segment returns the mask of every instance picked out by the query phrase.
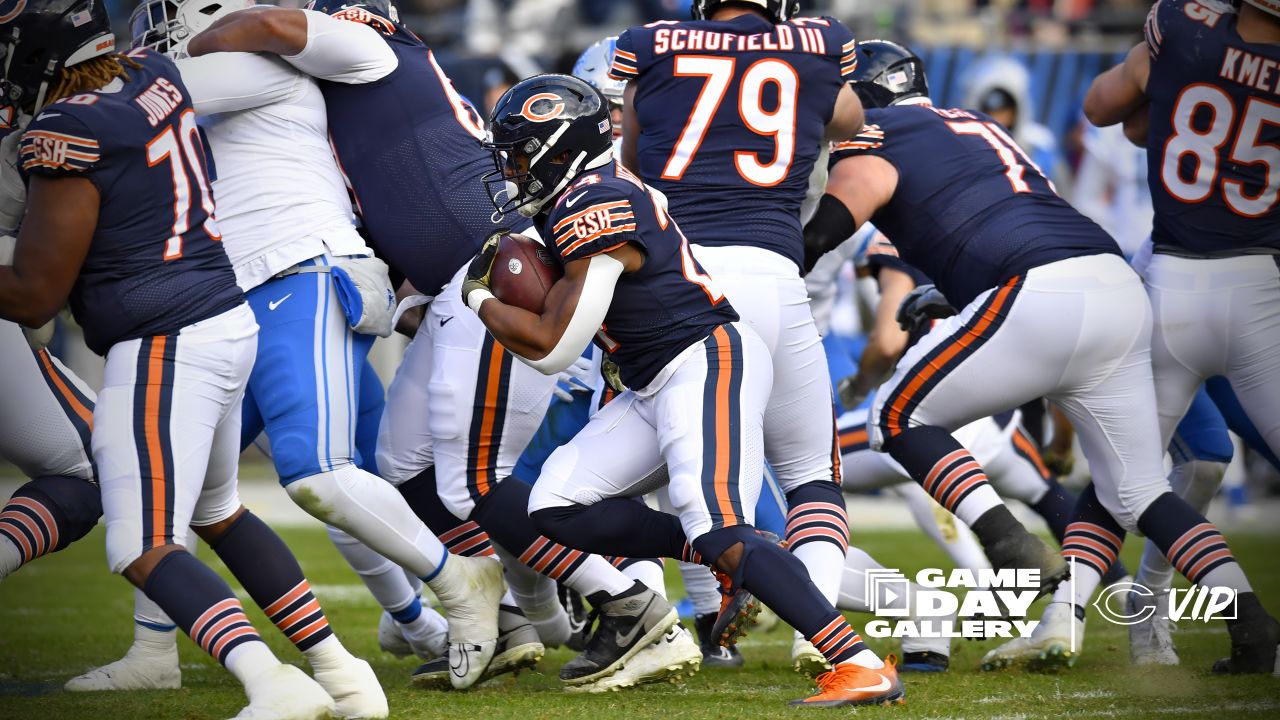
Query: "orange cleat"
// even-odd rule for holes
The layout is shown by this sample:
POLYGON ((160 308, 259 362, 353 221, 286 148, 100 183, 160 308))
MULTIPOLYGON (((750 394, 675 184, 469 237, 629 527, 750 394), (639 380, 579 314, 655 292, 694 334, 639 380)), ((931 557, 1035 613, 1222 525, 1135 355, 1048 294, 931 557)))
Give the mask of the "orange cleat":
POLYGON ((824 708, 848 706, 905 704, 905 692, 896 668, 896 658, 891 655, 886 659, 884 668, 872 669, 850 663, 838 664, 833 671, 824 673, 817 678, 819 692, 811 697, 791 702, 792 707, 817 707, 824 708))

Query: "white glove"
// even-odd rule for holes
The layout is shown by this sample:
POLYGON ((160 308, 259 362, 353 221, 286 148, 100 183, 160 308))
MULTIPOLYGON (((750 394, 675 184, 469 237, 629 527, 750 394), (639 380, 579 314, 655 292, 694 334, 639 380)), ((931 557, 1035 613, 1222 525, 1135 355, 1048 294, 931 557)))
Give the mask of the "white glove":
POLYGON ((14 262, 16 239, 13 235, 8 234, 4 234, 0 236, 0 266, 12 266, 14 262))
POLYGON ((18 146, 22 132, 15 130, 0 141, 0 229, 11 232, 17 229, 25 212, 26 189, 18 169, 18 146))
POLYGON ((576 361, 558 375, 557 382, 553 392, 555 398, 567 403, 573 403, 575 393, 593 393, 593 383, 595 372, 595 366, 590 357, 579 357, 576 361))

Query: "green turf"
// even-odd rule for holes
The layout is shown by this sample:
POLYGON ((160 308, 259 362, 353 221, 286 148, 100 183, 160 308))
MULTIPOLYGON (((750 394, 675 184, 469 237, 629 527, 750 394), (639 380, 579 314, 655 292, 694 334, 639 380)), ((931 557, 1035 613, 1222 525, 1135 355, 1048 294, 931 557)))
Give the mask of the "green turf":
MULTIPOLYGON (((244 701, 236 681, 183 637, 180 642, 185 687, 180 691, 115 694, 72 694, 60 691, 62 681, 96 664, 119 657, 131 639, 132 592, 123 579, 108 575, 105 569, 102 529, 59 555, 39 561, 0 584, 0 719, 208 719, 233 717, 244 701)), ((414 662, 395 659, 378 651, 375 631, 379 610, 318 528, 281 533, 297 554, 341 638, 352 651, 372 662, 388 692, 393 717, 490 719, 723 718, 791 717, 797 712, 850 712, 788 709, 786 701, 804 695, 810 684, 789 669, 790 631, 784 627, 750 637, 741 646, 748 661, 745 669, 704 671, 682 685, 655 686, 603 696, 568 696, 560 690, 555 670, 571 655, 563 650, 551 651, 538 672, 500 680, 468 693, 414 691, 405 682, 414 662)), ((1213 659, 1225 653, 1228 641, 1221 624, 1182 624, 1176 638, 1184 665, 1169 670, 1129 668, 1124 630, 1092 619, 1086 651, 1075 670, 1052 676, 1013 671, 979 674, 976 661, 994 642, 955 641, 952 672, 939 676, 908 676, 906 707, 857 709, 858 716, 904 718, 1047 718, 1280 717, 1280 680, 1267 677, 1214 677, 1206 671, 1213 659)), ((856 541, 888 566, 907 570, 946 565, 942 553, 916 532, 877 532, 856 541)), ((1277 537, 1232 534, 1232 544, 1273 613, 1280 614, 1280 564, 1277 537)), ((251 608, 252 619, 281 658, 301 665, 302 657, 251 608)), ((897 651, 890 641, 871 641, 879 653, 897 651)), ((1125 557, 1134 565, 1136 544, 1131 542, 1125 557)), ((213 554, 202 546, 200 557, 210 562, 213 554)))

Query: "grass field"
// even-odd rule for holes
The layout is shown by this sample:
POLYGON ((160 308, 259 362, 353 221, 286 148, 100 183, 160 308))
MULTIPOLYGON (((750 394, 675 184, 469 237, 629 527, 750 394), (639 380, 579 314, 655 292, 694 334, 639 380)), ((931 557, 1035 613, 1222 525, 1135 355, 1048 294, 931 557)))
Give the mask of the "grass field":
MULTIPOLYGON (((60 689, 64 680, 100 662, 117 658, 130 643, 132 594, 125 580, 105 573, 102 529, 59 555, 39 561, 0 584, 0 720, 53 720, 125 718, 204 719, 232 717, 243 704, 243 694, 232 677, 184 638, 179 641, 185 688, 179 691, 97 695, 68 694, 60 689)), ((706 670, 681 685, 662 685, 602 696, 571 696, 561 692, 555 671, 571 655, 565 650, 550 651, 538 672, 498 680, 469 693, 424 692, 409 688, 405 679, 415 663, 386 655, 377 648, 375 629, 380 611, 329 543, 322 529, 285 529, 281 534, 295 551, 341 638, 352 651, 372 662, 388 692, 393 717, 430 718, 601 720, 608 718, 762 718, 795 716, 786 701, 806 694, 810 684, 789 669, 790 631, 785 626, 749 637, 741 646, 748 662, 742 670, 706 670)), ((1280 680, 1269 677, 1221 678, 1206 672, 1213 659, 1226 653, 1228 641, 1222 624, 1182 624, 1176 637, 1184 665, 1170 669, 1137 669, 1129 667, 1125 629, 1092 618, 1086 652, 1076 669, 1059 675, 1034 675, 1019 671, 979 673, 977 660, 994 643, 955 641, 951 673, 939 676, 908 676, 906 707, 859 709, 855 714, 868 718, 1096 718, 1280 718, 1280 680)), ((1273 614, 1280 614, 1280 537, 1231 533, 1233 547, 1273 614)), ((916 532, 879 531, 854 540, 886 564, 910 572, 922 567, 946 566, 943 554, 916 532)), ((254 607, 249 614, 280 658, 300 665, 303 659, 254 607)), ((891 640, 871 642, 881 654, 897 651, 891 640)), ((1136 567, 1137 543, 1129 543, 1125 556, 1136 567)), ((207 548, 200 555, 226 573, 207 548)), ((672 586, 673 598, 683 595, 677 580, 672 586)))

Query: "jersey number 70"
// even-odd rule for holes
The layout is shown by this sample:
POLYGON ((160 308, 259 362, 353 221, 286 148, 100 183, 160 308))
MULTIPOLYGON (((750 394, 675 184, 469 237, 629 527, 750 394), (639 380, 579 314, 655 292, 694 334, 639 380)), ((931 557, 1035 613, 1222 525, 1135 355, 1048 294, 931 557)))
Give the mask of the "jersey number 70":
POLYGON ((181 115, 177 123, 170 123, 146 145, 148 166, 154 167, 167 162, 172 177, 174 205, 174 220, 170 236, 166 241, 163 258, 167 261, 182 258, 184 237, 191 225, 192 190, 199 196, 198 200, 205 213, 204 229, 214 241, 220 240, 214 220, 214 205, 202 161, 201 144, 194 111, 188 108, 181 115))
MULTIPOLYGON (((785 181, 795 153, 797 108, 799 81, 796 71, 785 61, 774 59, 761 59, 750 65, 741 77, 737 111, 745 126, 754 134, 774 138, 775 148, 772 159, 765 163, 757 152, 741 151, 734 152, 735 165, 741 177, 753 185, 771 187, 785 181), (766 84, 775 84, 778 92, 778 106, 771 111, 763 107, 763 92, 766 84)), ((674 72, 675 77, 703 77, 704 83, 687 122, 676 143, 661 175, 664 180, 680 180, 696 155, 708 130, 726 95, 736 70, 736 58, 711 56, 682 55, 675 57, 674 72)))

